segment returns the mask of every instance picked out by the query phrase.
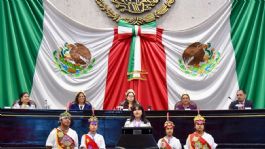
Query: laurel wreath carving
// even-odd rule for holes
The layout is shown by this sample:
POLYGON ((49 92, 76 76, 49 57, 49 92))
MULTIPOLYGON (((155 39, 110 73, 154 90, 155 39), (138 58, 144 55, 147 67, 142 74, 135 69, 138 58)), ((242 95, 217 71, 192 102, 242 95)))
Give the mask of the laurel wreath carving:
POLYGON ((116 12, 105 3, 104 0, 95 0, 98 6, 99 6, 101 10, 105 12, 107 16, 111 18, 113 21, 117 22, 122 19, 131 24, 136 25, 140 25, 154 21, 159 18, 167 12, 175 1, 176 0, 167 0, 157 9, 153 12, 151 12, 143 16, 129 17, 123 17, 119 14, 116 12))
POLYGON ((160 0, 111 0, 111 1, 114 5, 121 13, 126 12, 134 14, 140 14, 149 11, 158 4, 160 0))

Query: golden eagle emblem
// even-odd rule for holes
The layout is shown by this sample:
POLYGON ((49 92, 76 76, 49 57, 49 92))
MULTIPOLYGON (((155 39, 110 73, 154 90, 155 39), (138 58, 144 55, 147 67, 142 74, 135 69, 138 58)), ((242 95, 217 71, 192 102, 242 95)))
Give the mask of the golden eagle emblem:
POLYGON ((55 63, 60 70, 64 73, 67 74, 71 74, 72 76, 76 76, 76 77, 86 73, 93 68, 94 62, 95 64, 95 59, 92 59, 92 56, 90 50, 84 45, 80 43, 76 43, 72 44, 65 43, 64 46, 60 47, 59 49, 54 51, 53 54, 54 59, 55 63))
POLYGON ((220 61, 221 59, 220 53, 213 48, 211 47, 211 43, 204 44, 199 42, 195 42, 191 44, 184 50, 184 51, 182 55, 182 59, 183 60, 179 59, 178 64, 180 68, 184 73, 189 74, 192 76, 204 76, 210 73, 220 61))

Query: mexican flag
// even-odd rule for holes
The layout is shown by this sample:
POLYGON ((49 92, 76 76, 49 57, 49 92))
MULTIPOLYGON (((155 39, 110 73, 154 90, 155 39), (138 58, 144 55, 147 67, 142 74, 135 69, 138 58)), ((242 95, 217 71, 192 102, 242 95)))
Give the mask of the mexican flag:
POLYGON ((264 0, 243 0, 226 1, 215 13, 200 24, 185 30, 176 31, 159 28, 155 21, 139 26, 131 25, 121 19, 114 28, 92 28, 81 24, 69 18, 54 7, 49 1, 35 0, 5 0, 0 2, 0 55, 0 107, 9 106, 18 99, 19 93, 26 91, 30 92, 30 98, 36 102, 39 108, 43 108, 45 99, 52 109, 63 109, 69 101, 74 101, 77 91, 85 91, 88 100, 95 109, 105 109, 110 110, 116 107, 121 101, 125 100, 125 91, 131 88, 135 90, 137 99, 146 110, 150 105, 153 110, 164 110, 173 109, 175 104, 179 101, 182 94, 187 93, 200 109, 227 109, 232 99, 236 99, 236 92, 239 88, 246 90, 248 98, 254 102, 255 108, 265 108, 265 84, 265 57, 264 12, 264 0))

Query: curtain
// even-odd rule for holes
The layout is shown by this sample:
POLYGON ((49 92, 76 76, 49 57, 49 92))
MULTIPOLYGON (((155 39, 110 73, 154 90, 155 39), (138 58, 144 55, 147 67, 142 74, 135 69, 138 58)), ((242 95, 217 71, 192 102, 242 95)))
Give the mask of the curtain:
POLYGON ((265 46, 265 9, 264 11, 265 4, 264 0, 234 0, 232 7, 232 14, 230 18, 232 31, 231 36, 236 55, 237 71, 238 79, 240 88, 246 91, 248 98, 249 99, 253 100, 255 108, 265 108, 265 46))
POLYGON ((42 0, 1 0, 0 3, 0 53, 1 56, 0 61, 0 107, 4 106, 11 105, 18 97, 20 93, 25 91, 30 92, 32 84, 32 80, 34 73, 34 67, 36 62, 36 58, 38 54, 38 50, 41 43, 42 37, 42 29, 44 10, 42 4, 42 0))

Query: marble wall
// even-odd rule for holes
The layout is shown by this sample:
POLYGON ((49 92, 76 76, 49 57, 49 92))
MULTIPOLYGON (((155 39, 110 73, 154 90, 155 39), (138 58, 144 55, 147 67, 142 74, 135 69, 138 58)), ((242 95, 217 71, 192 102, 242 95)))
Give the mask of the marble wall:
MULTIPOLYGON (((227 0, 175 0, 175 2, 168 12, 163 16, 157 20, 158 25, 166 29, 173 30, 182 30, 190 28, 197 25, 201 23, 210 16, 214 14, 225 2, 227 0)), ((69 17, 74 20, 80 23, 90 27, 97 28, 107 28, 112 27, 116 25, 116 23, 106 16, 106 14, 100 10, 95 1, 96 0, 49 0, 56 8, 69 17)), ((114 7, 110 0, 103 0, 107 3, 117 11, 114 7)), ((161 2, 166 0, 160 0, 161 2)), ((122 14, 125 15, 127 14, 122 14)))

